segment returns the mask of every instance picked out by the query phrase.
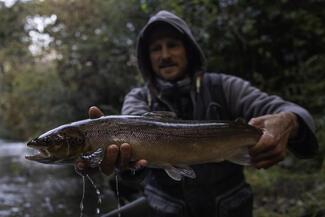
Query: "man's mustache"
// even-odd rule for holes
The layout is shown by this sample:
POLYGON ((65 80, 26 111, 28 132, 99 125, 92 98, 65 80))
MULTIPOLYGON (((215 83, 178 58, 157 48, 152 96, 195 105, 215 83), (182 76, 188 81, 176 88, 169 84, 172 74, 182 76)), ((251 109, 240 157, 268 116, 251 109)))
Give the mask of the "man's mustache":
POLYGON ((169 60, 165 61, 163 61, 159 64, 159 68, 163 68, 178 65, 174 62, 169 60))

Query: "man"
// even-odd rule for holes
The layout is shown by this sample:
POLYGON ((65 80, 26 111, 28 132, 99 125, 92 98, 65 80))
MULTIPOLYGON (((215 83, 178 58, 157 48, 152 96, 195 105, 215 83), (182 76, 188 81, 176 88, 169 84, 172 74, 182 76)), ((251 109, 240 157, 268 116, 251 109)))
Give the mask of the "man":
MULTIPOLYGON (((297 155, 301 157, 311 157, 317 152, 318 146, 314 133, 315 129, 313 121, 309 113, 298 105, 285 101, 279 97, 268 95, 253 87, 248 82, 236 77, 223 74, 211 73, 206 73, 204 69, 205 61, 204 55, 186 23, 181 19, 173 14, 166 11, 160 11, 150 19, 139 34, 137 47, 138 65, 146 83, 144 87, 133 89, 125 98, 122 110, 122 114, 141 115, 149 111, 174 111, 180 119, 191 120, 233 120, 239 117, 243 118, 256 127, 262 128, 264 132, 257 144, 250 149, 251 163, 257 168, 268 168, 284 159, 288 148, 297 155)), ((174 181, 159 169, 149 169, 146 179, 144 192, 151 209, 152 216, 198 216, 247 217, 252 216, 252 192, 243 175, 243 167, 229 162, 196 165, 192 166, 197 176, 196 180, 185 178, 181 181, 174 181)), ((114 144, 109 144, 101 167, 104 173, 110 174, 115 166, 126 168, 130 166, 129 162, 132 156, 131 144, 123 144, 119 147, 114 144)), ((103 115, 98 108, 92 107, 89 111, 90 117, 95 118, 103 115)), ((146 160, 142 159, 135 163, 134 167, 142 167, 146 165, 146 160)), ((137 173, 123 176, 132 179, 142 172, 137 173)), ((83 161, 76 165, 83 169, 83 161)))

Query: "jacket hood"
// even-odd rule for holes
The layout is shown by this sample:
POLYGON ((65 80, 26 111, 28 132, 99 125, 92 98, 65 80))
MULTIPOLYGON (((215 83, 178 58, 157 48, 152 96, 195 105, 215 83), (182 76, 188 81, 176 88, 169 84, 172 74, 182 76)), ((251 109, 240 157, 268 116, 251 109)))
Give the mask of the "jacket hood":
POLYGON ((188 25, 179 17, 170 12, 166 11, 159 11, 158 13, 151 17, 147 23, 143 28, 140 33, 138 37, 137 46, 137 58, 139 70, 140 70, 145 81, 152 82, 154 73, 152 69, 149 57, 148 47, 149 43, 149 37, 152 32, 152 30, 158 27, 159 29, 159 25, 169 25, 179 32, 184 36, 184 41, 187 52, 190 52, 190 57, 188 54, 189 70, 190 76, 192 76, 196 71, 200 71, 204 70, 205 62, 205 58, 203 53, 200 47, 196 41, 188 25))

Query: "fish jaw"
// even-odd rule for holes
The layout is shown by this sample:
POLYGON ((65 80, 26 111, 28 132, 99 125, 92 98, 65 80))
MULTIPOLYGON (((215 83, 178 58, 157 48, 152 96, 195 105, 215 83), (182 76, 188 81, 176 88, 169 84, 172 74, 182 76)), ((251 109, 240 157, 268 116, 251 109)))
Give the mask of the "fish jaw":
POLYGON ((25 156, 26 159, 42 163, 49 164, 68 164, 72 163, 82 154, 85 142, 84 136, 80 130, 76 127, 65 125, 47 132, 36 138, 27 143, 27 147, 32 149, 37 153, 29 156, 25 156))
POLYGON ((52 156, 46 156, 42 153, 44 152, 40 152, 40 154, 29 156, 25 156, 25 159, 38 162, 46 164, 50 164, 56 161, 56 159, 51 157, 52 156))
POLYGON ((46 146, 41 145, 41 143, 36 139, 34 139, 27 143, 27 147, 31 148, 37 153, 33 155, 27 155, 26 154, 25 159, 33 161, 36 161, 42 163, 50 163, 54 161, 55 160, 51 155, 51 154, 48 150, 46 146))
POLYGON ((27 146, 33 149, 33 150, 38 153, 31 155, 27 155, 26 154, 25 159, 41 163, 46 164, 70 164, 74 162, 75 158, 69 158, 61 159, 56 157, 51 154, 49 150, 43 147, 32 147, 28 142, 27 146))

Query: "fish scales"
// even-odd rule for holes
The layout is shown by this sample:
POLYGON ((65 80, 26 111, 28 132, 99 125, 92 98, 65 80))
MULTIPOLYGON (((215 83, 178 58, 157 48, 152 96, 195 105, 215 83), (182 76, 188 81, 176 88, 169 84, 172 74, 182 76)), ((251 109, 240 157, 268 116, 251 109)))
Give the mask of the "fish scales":
MULTIPOLYGON (((219 155, 227 155, 232 152, 231 145, 239 145, 234 142, 227 143, 225 140, 230 140, 239 139, 257 129, 252 127, 250 128, 244 125, 236 125, 231 122, 218 123, 212 122, 199 122, 169 121, 159 121, 147 118, 130 117, 125 124, 125 118, 116 117, 118 118, 111 117, 111 118, 99 120, 99 124, 90 124, 86 129, 86 135, 94 137, 87 141, 92 145, 98 145, 98 143, 110 144, 113 143, 119 145, 123 143, 129 143, 133 145, 133 150, 134 158, 144 158, 150 161, 154 161, 158 159, 162 162, 177 163, 191 163, 208 162, 212 160, 219 161, 223 158, 219 155), (235 136, 233 130, 236 129, 235 136), (197 152, 197 156, 192 154, 197 152)), ((252 144, 257 141, 255 137, 248 140, 240 140, 245 145, 252 144)))

